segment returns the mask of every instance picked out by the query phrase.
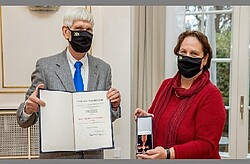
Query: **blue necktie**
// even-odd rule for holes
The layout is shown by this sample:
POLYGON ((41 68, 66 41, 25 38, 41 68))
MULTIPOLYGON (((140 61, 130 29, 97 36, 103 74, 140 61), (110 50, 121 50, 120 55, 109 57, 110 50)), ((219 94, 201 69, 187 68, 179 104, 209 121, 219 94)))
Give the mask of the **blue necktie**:
POLYGON ((75 69, 76 68, 74 76, 74 80, 75 88, 77 92, 84 91, 84 87, 83 80, 81 74, 81 68, 83 64, 79 61, 77 61, 74 65, 75 69))

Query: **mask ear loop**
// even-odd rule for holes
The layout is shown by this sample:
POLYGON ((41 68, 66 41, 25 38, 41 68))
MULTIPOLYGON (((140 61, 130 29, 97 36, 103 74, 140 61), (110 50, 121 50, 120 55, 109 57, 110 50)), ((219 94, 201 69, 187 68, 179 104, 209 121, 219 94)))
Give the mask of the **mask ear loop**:
MULTIPOLYGON (((73 31, 67 26, 66 26, 68 30, 69 30, 71 34, 70 34, 72 38, 72 35, 74 31, 73 31)), ((70 43, 69 39, 70 38, 67 39, 70 43)))
MULTIPOLYGON (((203 71, 205 66, 206 66, 206 64, 202 66, 202 69, 199 69, 203 71)), ((205 55, 200 59, 203 60, 204 59, 206 55, 205 55)), ((207 55, 208 55, 208 54, 207 53, 207 55)))
POLYGON ((208 53, 201 58, 204 59, 207 55, 209 58, 209 54, 208 53))
POLYGON ((71 37, 73 35, 74 31, 72 30, 67 26, 68 29, 71 33, 71 37))
POLYGON ((68 26, 67 27, 70 32, 73 32, 68 26))

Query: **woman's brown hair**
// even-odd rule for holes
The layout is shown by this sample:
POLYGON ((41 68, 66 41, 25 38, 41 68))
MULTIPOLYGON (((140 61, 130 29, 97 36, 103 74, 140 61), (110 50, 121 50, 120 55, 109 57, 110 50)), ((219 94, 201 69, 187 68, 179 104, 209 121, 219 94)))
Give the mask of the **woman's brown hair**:
POLYGON ((208 59, 206 64, 203 68, 204 70, 208 70, 210 67, 212 56, 212 49, 208 41, 208 40, 207 36, 202 33, 198 31, 192 30, 188 30, 184 32, 179 35, 177 43, 174 49, 174 53, 177 55, 180 49, 180 47, 182 43, 185 38, 190 36, 193 37, 197 38, 199 41, 201 43, 204 55, 204 56, 208 55, 208 59))

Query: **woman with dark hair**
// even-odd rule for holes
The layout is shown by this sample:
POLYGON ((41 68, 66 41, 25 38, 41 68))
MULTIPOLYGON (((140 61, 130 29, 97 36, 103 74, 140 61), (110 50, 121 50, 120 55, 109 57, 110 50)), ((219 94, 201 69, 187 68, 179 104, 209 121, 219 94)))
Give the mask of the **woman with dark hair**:
POLYGON ((140 108, 136 109, 134 114, 135 118, 138 116, 153 115, 153 123, 154 149, 149 150, 144 154, 138 154, 137 156, 144 159, 193 159, 197 158, 204 159, 220 159, 219 150, 219 141, 223 130, 226 117, 226 113, 225 108, 220 90, 210 81, 210 75, 209 71, 212 55, 212 50, 206 36, 202 33, 198 31, 185 31, 179 35, 177 44, 174 49, 175 55, 177 55, 179 71, 177 73, 174 77, 163 81, 155 97, 151 106, 147 112, 140 108))

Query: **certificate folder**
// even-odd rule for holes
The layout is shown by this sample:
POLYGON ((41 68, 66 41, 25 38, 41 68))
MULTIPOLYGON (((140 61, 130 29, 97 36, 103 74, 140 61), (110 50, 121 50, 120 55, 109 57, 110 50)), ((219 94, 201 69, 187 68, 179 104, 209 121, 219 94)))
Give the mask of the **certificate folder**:
POLYGON ((72 92, 55 91, 39 89, 39 95, 41 100, 45 101, 46 105, 45 107, 40 106, 39 114, 40 146, 40 152, 76 151, 92 150, 114 148, 113 135, 113 131, 111 117, 111 106, 109 101, 106 96, 107 91, 79 92, 70 93, 72 92))

